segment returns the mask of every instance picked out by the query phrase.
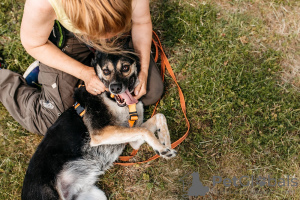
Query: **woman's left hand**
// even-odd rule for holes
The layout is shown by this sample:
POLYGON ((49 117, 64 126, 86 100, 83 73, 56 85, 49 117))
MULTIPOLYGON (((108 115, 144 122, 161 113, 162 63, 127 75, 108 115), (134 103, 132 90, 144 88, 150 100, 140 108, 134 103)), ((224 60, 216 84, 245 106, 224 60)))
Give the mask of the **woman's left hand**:
POLYGON ((139 85, 135 88, 134 93, 135 94, 134 98, 138 100, 139 99, 144 95, 146 94, 147 87, 147 83, 148 73, 141 71, 139 74, 138 78, 139 80, 139 85))

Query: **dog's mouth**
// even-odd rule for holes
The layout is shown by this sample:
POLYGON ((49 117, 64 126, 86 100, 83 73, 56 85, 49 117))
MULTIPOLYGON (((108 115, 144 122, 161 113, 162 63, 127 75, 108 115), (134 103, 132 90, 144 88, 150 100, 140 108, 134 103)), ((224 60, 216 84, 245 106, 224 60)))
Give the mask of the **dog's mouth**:
POLYGON ((131 94, 128 89, 124 92, 124 93, 116 95, 115 94, 115 99, 118 105, 118 106, 123 107, 127 105, 130 105, 138 102, 131 94))

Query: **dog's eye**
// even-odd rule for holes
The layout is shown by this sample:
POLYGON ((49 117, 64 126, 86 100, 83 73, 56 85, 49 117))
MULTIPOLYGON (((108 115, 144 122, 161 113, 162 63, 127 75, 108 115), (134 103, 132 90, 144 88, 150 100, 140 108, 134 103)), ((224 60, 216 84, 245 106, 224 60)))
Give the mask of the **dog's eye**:
POLYGON ((122 72, 128 72, 130 67, 129 65, 126 65, 122 66, 122 72))
POLYGON ((103 69, 103 74, 105 75, 109 75, 111 72, 107 69, 103 69))

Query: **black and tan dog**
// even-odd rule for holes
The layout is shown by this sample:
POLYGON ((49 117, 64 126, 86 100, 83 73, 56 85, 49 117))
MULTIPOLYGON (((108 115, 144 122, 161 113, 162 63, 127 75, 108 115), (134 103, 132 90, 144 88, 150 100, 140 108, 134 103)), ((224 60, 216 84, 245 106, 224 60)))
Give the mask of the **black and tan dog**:
POLYGON ((66 200, 94 200, 107 199, 103 191, 97 188, 95 184, 99 175, 104 174, 105 170, 109 169, 118 158, 125 147, 125 143, 129 143, 134 149, 138 149, 146 141, 155 151, 158 154, 165 158, 171 158, 176 155, 176 151, 171 148, 170 138, 166 120, 163 114, 157 114, 143 124, 143 107, 141 102, 137 103, 136 107, 139 118, 136 122, 134 127, 130 128, 128 124, 129 114, 128 105, 137 102, 131 95, 139 79, 137 79, 140 68, 135 55, 125 55, 121 56, 113 55, 109 55, 98 53, 92 63, 98 76, 110 91, 94 96, 88 93, 83 86, 75 91, 75 99, 85 108, 86 112, 82 120, 73 107, 64 112, 46 134, 37 149, 31 160, 25 176, 22 193, 22 200, 55 200, 59 199, 66 200), (111 93, 115 95, 114 99, 110 97, 111 93), (157 131, 159 139, 154 136, 157 131))

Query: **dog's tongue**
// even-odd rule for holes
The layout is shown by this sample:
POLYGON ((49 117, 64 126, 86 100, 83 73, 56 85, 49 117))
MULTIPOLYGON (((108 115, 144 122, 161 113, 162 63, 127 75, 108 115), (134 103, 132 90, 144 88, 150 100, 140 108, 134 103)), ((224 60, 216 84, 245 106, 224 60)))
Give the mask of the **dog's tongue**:
POLYGON ((120 96, 120 97, 126 100, 126 104, 129 105, 133 104, 138 102, 130 93, 128 89, 123 93, 118 95, 120 96))

